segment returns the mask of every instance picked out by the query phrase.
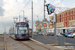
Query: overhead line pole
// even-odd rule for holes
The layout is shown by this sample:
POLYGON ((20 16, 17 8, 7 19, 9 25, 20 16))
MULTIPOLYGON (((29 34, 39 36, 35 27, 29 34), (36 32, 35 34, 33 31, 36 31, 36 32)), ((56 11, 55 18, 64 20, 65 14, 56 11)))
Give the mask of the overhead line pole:
POLYGON ((32 39, 33 37, 33 0, 32 1, 32 39))
POLYGON ((23 11, 23 23, 24 21, 24 9, 23 11))
MULTIPOLYGON (((45 21, 45 0, 44 1, 44 23, 45 21)), ((44 38, 45 36, 45 26, 44 28, 44 38)))
POLYGON ((20 21, 20 14, 19 16, 19 23, 20 21))
POLYGON ((55 34, 54 33, 55 41, 55 45, 57 45, 57 41, 56 30, 56 15, 54 11, 54 19, 55 17, 54 22, 55 20, 54 25, 54 32, 55 34))

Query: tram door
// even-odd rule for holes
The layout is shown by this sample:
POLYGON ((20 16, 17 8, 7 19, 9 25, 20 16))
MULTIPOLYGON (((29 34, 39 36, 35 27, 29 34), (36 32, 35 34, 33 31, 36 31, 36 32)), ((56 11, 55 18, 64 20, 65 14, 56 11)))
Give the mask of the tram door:
POLYGON ((63 33, 65 33, 65 29, 63 29, 63 33))

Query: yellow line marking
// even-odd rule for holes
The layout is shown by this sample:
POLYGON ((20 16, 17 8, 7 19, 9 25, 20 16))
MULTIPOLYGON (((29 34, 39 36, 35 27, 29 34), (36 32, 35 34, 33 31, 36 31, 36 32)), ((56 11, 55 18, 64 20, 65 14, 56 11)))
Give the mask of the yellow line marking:
POLYGON ((54 47, 62 49, 66 49, 64 47, 58 46, 54 46, 54 47))
POLYGON ((56 45, 54 44, 46 44, 49 45, 56 45))
POLYGON ((67 44, 72 44, 70 43, 64 43, 67 44))

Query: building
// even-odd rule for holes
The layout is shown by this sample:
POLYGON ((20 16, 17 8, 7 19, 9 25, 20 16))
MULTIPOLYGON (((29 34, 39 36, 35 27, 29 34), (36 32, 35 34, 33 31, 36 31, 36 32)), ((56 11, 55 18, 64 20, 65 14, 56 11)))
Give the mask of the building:
MULTIPOLYGON (((68 30, 73 30, 74 33, 75 31, 75 8, 73 8, 68 10, 67 10, 63 12, 56 15, 56 25, 57 29, 56 32, 59 33, 65 33, 70 31, 68 30)), ((50 32, 53 31, 54 33, 54 23, 51 23, 50 21, 50 32)), ((53 19, 53 16, 48 17, 51 19, 49 20, 53 19)))
MULTIPOLYGON (((37 24, 36 28, 36 32, 39 32, 44 33, 44 29, 43 24, 44 20, 40 21, 38 20, 34 23, 37 24)), ((49 22, 45 17, 45 22, 47 22, 47 29, 46 27, 45 31, 46 33, 49 28, 49 22)))

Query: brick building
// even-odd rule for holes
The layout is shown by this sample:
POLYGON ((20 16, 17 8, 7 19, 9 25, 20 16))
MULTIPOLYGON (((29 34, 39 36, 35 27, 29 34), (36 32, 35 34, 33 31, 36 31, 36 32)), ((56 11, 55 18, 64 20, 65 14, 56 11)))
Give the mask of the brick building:
MULTIPOLYGON (((68 30, 73 30, 71 31, 75 32, 75 8, 73 8, 68 10, 67 10, 63 12, 56 15, 57 17, 56 16, 57 24, 56 22, 57 31, 55 32, 60 33, 58 32, 65 33, 70 31, 68 30)), ((54 23, 51 23, 50 21, 50 33, 51 31, 54 32, 54 23)), ((53 16, 48 17, 51 19, 49 20, 53 19, 53 16)))

